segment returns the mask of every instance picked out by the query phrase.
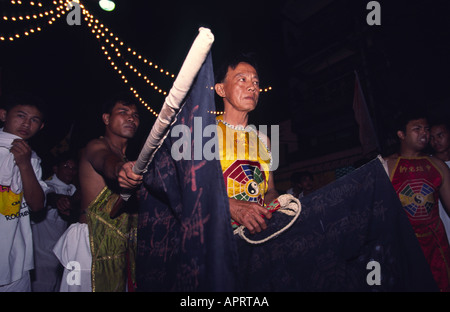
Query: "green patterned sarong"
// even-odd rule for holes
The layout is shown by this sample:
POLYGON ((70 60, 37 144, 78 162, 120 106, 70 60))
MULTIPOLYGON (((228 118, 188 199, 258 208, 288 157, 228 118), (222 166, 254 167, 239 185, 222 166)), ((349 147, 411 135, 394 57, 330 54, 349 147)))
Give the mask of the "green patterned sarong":
POLYGON ((137 216, 123 213, 114 218, 110 218, 110 212, 120 195, 112 192, 109 188, 105 187, 96 198, 89 206, 87 216, 89 231, 89 235, 92 258, 92 292, 122 292, 127 290, 127 281, 130 285, 130 278, 133 286, 134 284, 135 259, 136 237, 136 228, 137 216))

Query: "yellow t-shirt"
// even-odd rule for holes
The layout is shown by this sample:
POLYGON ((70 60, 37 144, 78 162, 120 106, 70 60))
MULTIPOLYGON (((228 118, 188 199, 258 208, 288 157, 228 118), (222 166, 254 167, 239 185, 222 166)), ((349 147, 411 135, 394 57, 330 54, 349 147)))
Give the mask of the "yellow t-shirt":
POLYGON ((217 120, 218 129, 219 155, 228 197, 240 200, 254 202, 264 206, 264 196, 268 189, 268 184, 271 161, 271 155, 263 136, 257 132, 255 128, 248 126, 245 128, 232 126, 223 121, 223 117, 218 115, 217 120))

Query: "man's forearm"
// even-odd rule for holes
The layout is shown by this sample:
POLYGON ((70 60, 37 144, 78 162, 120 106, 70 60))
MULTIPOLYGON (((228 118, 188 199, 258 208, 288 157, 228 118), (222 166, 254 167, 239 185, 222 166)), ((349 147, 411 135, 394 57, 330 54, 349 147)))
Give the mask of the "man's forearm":
POLYGON ((266 205, 270 204, 272 201, 278 198, 279 194, 275 189, 270 189, 272 190, 267 190, 269 191, 265 194, 264 201, 266 205))

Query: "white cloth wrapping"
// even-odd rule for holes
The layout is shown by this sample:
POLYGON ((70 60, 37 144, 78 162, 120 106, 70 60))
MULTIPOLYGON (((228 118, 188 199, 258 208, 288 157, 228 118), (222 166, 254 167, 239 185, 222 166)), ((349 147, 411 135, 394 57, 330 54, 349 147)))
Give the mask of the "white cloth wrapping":
MULTIPOLYGON (((209 28, 199 27, 199 33, 194 41, 170 90, 164 102, 161 110, 152 128, 133 168, 133 171, 138 174, 146 172, 148 164, 152 161, 155 152, 161 145, 168 133, 170 126, 176 121, 176 117, 181 107, 181 106, 208 54, 214 41, 214 36, 209 28)), ((128 195, 123 198, 128 198, 128 195)))
POLYGON ((52 192, 63 195, 72 196, 76 191, 76 189, 75 185, 71 184, 67 184, 59 179, 56 174, 53 174, 49 179, 45 181, 49 188, 49 193, 52 192))
POLYGON ((83 223, 74 223, 67 229, 55 245, 53 251, 56 256, 64 267, 64 271, 61 283, 60 292, 92 292, 91 273, 92 256, 90 250, 88 225, 83 223))

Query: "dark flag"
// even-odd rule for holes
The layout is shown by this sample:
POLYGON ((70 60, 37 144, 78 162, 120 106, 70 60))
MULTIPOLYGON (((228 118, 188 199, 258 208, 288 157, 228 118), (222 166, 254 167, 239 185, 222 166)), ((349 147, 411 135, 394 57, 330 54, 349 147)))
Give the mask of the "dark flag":
POLYGON ((156 153, 144 177, 144 187, 140 203, 138 231, 138 244, 136 270, 137 291, 232 291, 236 289, 237 253, 230 222, 230 215, 221 167, 219 159, 205 160, 202 152, 207 141, 218 138, 203 137, 203 130, 209 125, 216 125, 215 116, 209 112, 215 111, 214 94, 214 79, 211 56, 209 54, 199 73, 171 130, 180 125, 189 129, 189 133, 182 133, 192 138, 188 139, 190 150, 186 159, 175 160, 172 154, 172 146, 182 139, 182 135, 174 137, 169 133, 161 147, 156 153))
MULTIPOLYGON (((251 291, 330 291, 334 292, 351 291, 439 291, 407 217, 379 159, 375 159, 371 162, 313 193, 301 199, 302 208, 301 215, 291 227, 279 236, 261 245, 251 245, 238 239, 242 284, 244 289, 251 291)), ((267 230, 249 237, 258 240, 276 230, 288 222, 289 216, 274 213, 267 230)))

